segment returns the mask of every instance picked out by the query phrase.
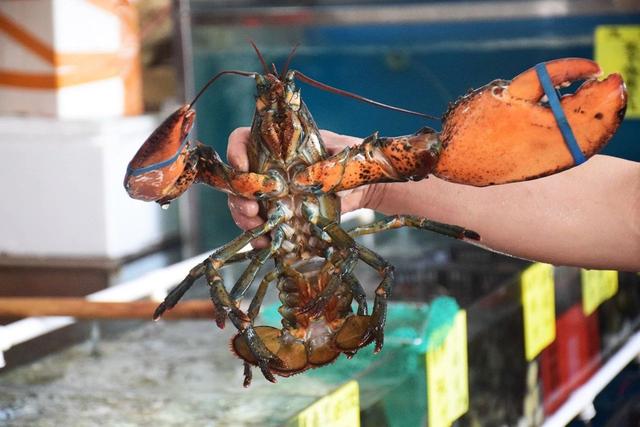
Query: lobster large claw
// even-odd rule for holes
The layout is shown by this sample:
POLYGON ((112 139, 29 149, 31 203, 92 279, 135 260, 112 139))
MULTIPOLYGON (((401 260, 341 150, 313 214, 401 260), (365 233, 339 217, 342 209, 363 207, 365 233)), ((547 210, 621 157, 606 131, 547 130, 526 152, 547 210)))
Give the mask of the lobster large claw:
MULTIPOLYGON (((574 166, 575 162, 565 142, 550 108, 543 102, 544 92, 535 69, 531 68, 519 75, 512 81, 497 80, 462 97, 451 106, 443 118, 443 128, 440 138, 444 149, 433 173, 448 181, 479 186, 484 186, 525 180, 549 175, 574 166)), ((566 86, 578 80, 586 80, 575 93, 561 97, 561 105, 580 149, 586 158, 592 156, 608 142, 622 121, 626 106, 626 89, 620 74, 612 74, 600 81, 596 79, 601 73, 600 67, 593 61, 576 58, 567 58, 547 62, 546 67, 553 85, 557 87, 566 86)))

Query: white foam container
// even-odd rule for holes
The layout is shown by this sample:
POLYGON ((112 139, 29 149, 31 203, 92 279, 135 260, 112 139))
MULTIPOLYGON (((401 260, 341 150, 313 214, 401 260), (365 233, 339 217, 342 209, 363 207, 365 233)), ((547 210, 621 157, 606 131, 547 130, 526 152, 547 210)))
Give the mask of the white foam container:
POLYGON ((123 1, 69 0, 0 0, 0 113, 40 115, 70 119, 96 118, 139 114, 142 109, 139 63, 139 43, 136 20, 132 24, 126 17, 135 17, 135 7, 123 1))
POLYGON ((177 209, 162 210, 157 204, 130 199, 122 186, 127 164, 142 143, 161 121, 159 116, 138 116, 100 120, 66 121, 42 118, 0 117, 0 183, 0 253, 21 256, 98 257, 118 258, 140 252, 178 232, 177 209))

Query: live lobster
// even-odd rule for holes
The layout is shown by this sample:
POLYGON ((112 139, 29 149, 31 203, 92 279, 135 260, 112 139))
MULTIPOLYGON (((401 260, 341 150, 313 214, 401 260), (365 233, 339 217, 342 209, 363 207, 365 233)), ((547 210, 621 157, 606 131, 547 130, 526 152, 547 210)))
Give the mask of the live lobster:
MULTIPOLYGON (((432 231, 458 239, 479 240, 480 236, 472 230, 407 215, 388 217, 374 223, 346 231, 340 225, 340 202, 336 192, 374 183, 420 180, 431 174, 452 182, 477 186, 493 185, 542 177, 572 167, 575 163, 557 126, 555 116, 542 100, 544 93, 536 72, 530 68, 511 81, 497 80, 456 100, 443 116, 441 133, 426 127, 409 136, 386 138, 374 133, 358 145, 330 157, 324 147, 320 133, 295 84, 296 80, 375 104, 384 105, 323 84, 287 67, 291 54, 281 73, 268 68, 256 47, 265 74, 228 70, 215 75, 190 104, 183 106, 166 119, 143 144, 128 166, 124 186, 131 197, 165 204, 181 195, 192 183, 202 182, 224 192, 258 200, 266 222, 225 244, 192 269, 156 310, 155 319, 176 305, 197 278, 206 277, 218 327, 224 327, 227 317, 239 331, 232 341, 232 349, 245 363, 245 387, 251 382, 251 365, 258 366, 267 380, 275 382, 275 375, 285 377, 333 362, 342 352, 348 357, 375 341, 375 352, 382 350, 387 302, 393 287, 394 269, 384 258, 353 240, 360 235, 406 226, 432 231), (249 149, 249 172, 238 171, 224 163, 211 146, 187 142, 195 117, 194 103, 213 81, 226 73, 254 78, 258 88, 249 149), (267 289, 274 281, 279 291, 282 328, 254 325, 267 289), (352 270, 360 260, 372 267, 382 277, 369 313, 365 292, 352 270), (223 265, 248 259, 247 268, 229 292, 224 285, 220 272, 223 265), (239 303, 256 278, 259 269, 272 258, 274 266, 261 281, 246 312, 240 309, 239 303), (269 248, 239 252, 250 240, 266 234, 272 239, 269 248)), ((615 73, 600 81, 595 78, 602 73, 594 61, 568 57, 543 64, 554 86, 563 86, 578 80, 587 80, 574 94, 563 96, 560 102, 574 133, 580 152, 588 159, 611 139, 625 114, 626 92, 622 77, 615 73)))

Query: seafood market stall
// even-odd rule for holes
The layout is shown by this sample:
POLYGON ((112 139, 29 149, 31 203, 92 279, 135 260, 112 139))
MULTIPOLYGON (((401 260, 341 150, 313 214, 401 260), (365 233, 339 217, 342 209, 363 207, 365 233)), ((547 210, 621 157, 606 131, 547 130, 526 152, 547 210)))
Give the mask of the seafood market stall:
MULTIPOLYGON (((18 111, 1 118, 0 147, 17 154, 14 167, 30 170, 32 157, 42 173, 24 182, 35 196, 24 215, 0 211, 7 237, 0 248, 0 358, 0 425, 14 426, 416 426, 631 426, 640 414, 640 273, 591 270, 528 261, 474 246, 475 231, 407 217, 383 220, 370 209, 344 214, 339 231, 330 220, 336 213, 332 191, 349 190, 348 181, 376 179, 375 163, 353 175, 344 165, 385 156, 399 181, 421 177, 411 156, 447 132, 440 119, 473 109, 454 100, 495 79, 510 79, 535 64, 558 58, 595 58, 606 74, 622 72, 627 88, 626 116, 602 153, 640 162, 640 89, 637 78, 640 43, 640 6, 628 1, 401 1, 312 1, 140 0, 138 10, 152 9, 139 31, 143 44, 162 25, 172 24, 150 54, 140 51, 146 67, 141 83, 163 93, 176 84, 172 101, 145 98, 146 108, 164 111, 140 116, 140 105, 129 102, 136 69, 127 65, 111 79, 129 83, 116 108, 133 110, 134 118, 119 110, 107 119, 102 111, 59 110, 55 119, 18 111), (224 157, 230 131, 251 122, 270 148, 249 158, 276 171, 251 168, 252 176, 229 169, 212 149, 224 157), (174 204, 168 204, 197 180, 226 192, 259 198, 268 223, 241 236, 229 212, 226 194, 195 184, 174 204), (335 164, 320 157, 314 120, 318 127, 353 136, 404 135, 429 125, 410 139, 373 137, 335 164), (334 182, 295 187, 319 163, 334 182), (306 174, 278 169, 292 151, 305 160, 306 174), (276 132, 272 130, 288 123, 277 111, 285 103, 300 126, 276 132), (249 240, 269 231, 273 249, 250 249, 249 240), (413 115, 376 108, 368 99, 418 113, 413 115), (296 92, 287 79, 287 70, 299 70, 296 92), (39 220, 44 206, 51 207, 51 224, 39 220), (400 148, 411 161, 393 163, 400 148), (271 87, 282 88, 269 108, 271 87), (291 140, 302 144, 294 151, 284 143, 291 140), (189 144, 188 133, 204 145, 189 144), (132 202, 127 196, 161 204, 132 202), (50 159, 63 161, 51 171, 50 159), (19 238, 34 226, 28 240, 19 238)), ((129 2, 73 0, 90 22, 125 45, 136 32, 129 2), (129 30, 114 31, 105 9, 129 30)), ((33 24, 15 5, 0 7, 0 34, 27 52, 35 51, 28 32, 33 24)), ((118 61, 112 63, 93 51, 91 58, 108 70, 115 64, 132 64, 132 50, 119 45, 118 61)), ((604 108, 592 116, 604 122, 625 113, 604 108)), ((64 85, 48 89, 62 99, 64 85)), ((17 189, 11 198, 26 200, 17 189)))

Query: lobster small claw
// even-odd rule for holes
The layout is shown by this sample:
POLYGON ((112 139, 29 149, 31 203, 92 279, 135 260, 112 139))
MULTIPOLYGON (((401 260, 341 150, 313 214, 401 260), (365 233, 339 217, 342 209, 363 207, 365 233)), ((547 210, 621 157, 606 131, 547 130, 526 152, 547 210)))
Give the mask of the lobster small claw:
MULTIPOLYGON (((545 94, 535 68, 530 68, 511 81, 497 80, 460 98, 449 109, 443 119, 443 129, 440 136, 443 148, 440 158, 433 173, 447 181, 482 186, 526 180, 548 175, 570 168, 576 164, 561 133, 553 113, 543 100, 545 94)), ((615 133, 624 116, 627 98, 625 85, 620 74, 612 74, 600 81, 596 79, 602 72, 597 63, 586 59, 574 58, 564 58, 544 63, 552 83, 556 88, 567 86, 578 80, 586 80, 574 94, 562 96, 560 103, 581 152, 586 159, 599 151, 615 133)))
MULTIPOLYGON (((552 82, 557 87, 562 87, 579 80, 593 79, 602 76, 602 71, 598 64, 593 61, 579 58, 566 58, 546 62, 545 65, 552 82)), ((527 100, 538 103, 544 95, 544 91, 537 74, 534 68, 530 68, 513 79, 508 86, 508 92, 510 96, 527 100)))
POLYGON ((171 191, 175 182, 185 169, 187 161, 186 153, 189 148, 186 143, 188 134, 192 127, 196 116, 195 111, 188 105, 184 105, 172 114, 150 135, 137 152, 128 166, 124 181, 125 189, 132 198, 148 201, 160 200, 171 191))

